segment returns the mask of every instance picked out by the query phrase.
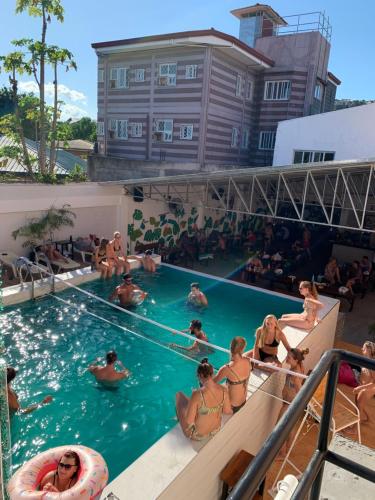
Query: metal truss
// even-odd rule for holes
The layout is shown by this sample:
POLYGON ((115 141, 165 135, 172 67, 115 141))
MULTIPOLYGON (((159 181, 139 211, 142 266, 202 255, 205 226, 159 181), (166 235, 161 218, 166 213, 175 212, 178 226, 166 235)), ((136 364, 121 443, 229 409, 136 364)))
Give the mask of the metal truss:
POLYGON ((281 219, 368 232, 375 232, 375 161, 365 162, 334 162, 282 167, 275 167, 236 169, 217 172, 182 175, 144 179, 110 182, 121 184, 131 193, 134 186, 143 186, 144 198, 179 204, 198 205, 207 209, 281 219))

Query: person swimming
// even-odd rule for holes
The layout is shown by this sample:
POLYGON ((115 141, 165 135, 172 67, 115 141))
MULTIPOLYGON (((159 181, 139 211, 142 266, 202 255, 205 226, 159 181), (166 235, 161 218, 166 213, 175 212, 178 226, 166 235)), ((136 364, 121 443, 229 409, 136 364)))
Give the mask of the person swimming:
POLYGON ((79 456, 76 452, 68 450, 64 454, 60 459, 56 469, 49 472, 44 476, 39 486, 39 491, 51 492, 58 493, 67 491, 75 485, 78 479, 80 464, 80 460, 79 456))
POLYGON ((47 396, 39 403, 31 405, 25 408, 22 408, 19 402, 18 395, 11 386, 12 381, 13 381, 17 374, 17 371, 11 366, 7 366, 7 396, 9 409, 10 413, 14 413, 18 412, 23 414, 27 414, 32 412, 39 408, 43 405, 50 403, 52 400, 52 396, 47 396))
POLYGON ((207 298, 204 293, 200 290, 200 286, 199 283, 195 282, 191 284, 191 290, 187 298, 188 303, 189 303, 195 306, 201 306, 206 307, 208 306, 208 302, 207 298))
MULTIPOLYGON (((93 374, 97 381, 104 384, 108 383, 112 384, 119 381, 129 377, 130 373, 128 369, 124 366, 120 360, 119 361, 115 351, 109 351, 106 355, 106 366, 99 365, 98 363, 93 363, 88 366, 88 371, 93 374), (116 370, 116 364, 119 366, 120 370, 116 370)), ((97 358, 96 362, 100 361, 102 358, 97 358)))
POLYGON ((213 349, 197 340, 202 340, 206 342, 209 342, 207 335, 203 332, 202 327, 202 322, 196 319, 193 319, 190 324, 190 326, 188 329, 180 330, 185 333, 189 332, 198 339, 194 341, 192 345, 188 347, 173 343, 170 344, 170 347, 184 350, 192 352, 198 354, 205 354, 212 353, 213 349))
POLYGON ((132 281, 132 277, 129 272, 123 275, 123 283, 115 288, 115 289, 109 298, 110 301, 112 301, 116 298, 118 298, 121 306, 126 307, 134 305, 139 305, 147 297, 148 293, 143 291, 136 285, 132 281))

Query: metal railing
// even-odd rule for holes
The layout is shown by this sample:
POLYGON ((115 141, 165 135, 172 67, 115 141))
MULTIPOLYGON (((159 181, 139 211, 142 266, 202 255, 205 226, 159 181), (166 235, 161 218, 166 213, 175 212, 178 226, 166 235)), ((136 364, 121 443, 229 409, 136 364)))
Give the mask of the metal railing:
POLYGON ((277 36, 291 34, 317 31, 329 41, 331 40, 332 32, 332 28, 328 16, 323 12, 316 11, 307 13, 284 16, 283 17, 288 24, 285 26, 277 26, 276 34, 277 36))
MULTIPOLYGON (((33 265, 26 257, 19 257, 15 263, 16 269, 20 282, 22 288, 25 280, 29 275, 31 282, 31 295, 32 299, 35 299, 35 282, 33 274, 39 274, 41 279, 43 279, 43 270, 38 261, 37 265, 33 265), (24 269, 26 271, 25 278, 22 273, 24 269)), ((43 260, 46 264, 45 268, 48 273, 51 277, 51 289, 54 294, 55 290, 55 279, 51 264, 48 258, 45 254, 38 252, 38 257, 43 257, 43 260)))
POLYGON ((370 370, 375 370, 375 360, 342 350, 334 349, 325 353, 318 364, 309 376, 300 391, 243 475, 227 498, 231 500, 252 499, 259 486, 265 477, 280 449, 302 414, 324 376, 328 373, 324 402, 317 447, 306 468, 291 499, 296 500, 304 498, 310 493, 310 500, 318 500, 323 476, 324 465, 327 461, 367 480, 375 483, 375 471, 342 456, 328 449, 328 437, 335 399, 340 362, 345 361, 351 364, 364 367, 370 370))

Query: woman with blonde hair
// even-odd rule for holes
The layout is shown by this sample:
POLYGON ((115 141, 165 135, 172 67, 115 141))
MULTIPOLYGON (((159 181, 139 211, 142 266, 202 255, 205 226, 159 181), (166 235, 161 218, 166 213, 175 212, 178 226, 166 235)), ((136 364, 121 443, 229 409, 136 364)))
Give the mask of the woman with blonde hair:
POLYGON ((230 347, 231 355, 231 361, 227 364, 221 367, 214 378, 214 382, 219 383, 224 377, 226 380, 233 414, 237 412, 245 405, 247 393, 248 383, 252 368, 250 359, 243 356, 244 350, 246 346, 246 341, 243 337, 237 336, 232 339, 230 347))
POLYGON ((289 352, 291 348, 287 340, 285 335, 279 326, 278 320, 275 316, 270 314, 265 317, 262 325, 256 331, 256 335, 255 344, 253 350, 247 352, 245 356, 254 358, 263 362, 275 364, 281 367, 281 363, 277 357, 279 344, 282 343, 288 352, 289 352))
MULTIPOLYGON (((375 371, 366 368, 362 368, 360 376, 360 385, 353 390, 353 392, 356 396, 356 403, 359 409, 361 422, 371 422, 369 414, 367 410, 367 405, 370 400, 375 396, 375 371)), ((362 348, 362 352, 364 356, 371 359, 375 359, 375 342, 366 341, 362 348)))
POLYGON ((126 273, 130 273, 130 263, 128 262, 126 254, 123 245, 120 231, 114 231, 113 239, 109 242, 108 249, 108 258, 113 264, 116 269, 116 275, 119 276, 122 272, 126 273))
POLYGON ((301 313, 284 314, 279 320, 279 324, 282 329, 286 325, 306 330, 310 330, 314 327, 318 317, 318 310, 322 308, 323 304, 318 299, 318 294, 314 283, 307 281, 300 281, 299 288, 300 294, 304 297, 303 310, 305 310, 301 313))

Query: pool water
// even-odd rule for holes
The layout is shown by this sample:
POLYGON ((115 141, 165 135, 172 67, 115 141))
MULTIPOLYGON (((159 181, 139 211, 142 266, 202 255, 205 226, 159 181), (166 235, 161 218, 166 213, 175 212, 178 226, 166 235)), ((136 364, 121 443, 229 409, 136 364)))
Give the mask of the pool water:
MULTIPOLYGON (((111 480, 115 477, 176 424, 174 398, 176 392, 182 390, 188 394, 197 386, 196 371, 196 360, 187 359, 166 348, 170 342, 189 345, 189 340, 172 334, 90 298, 76 290, 68 289, 56 295, 60 300, 51 296, 4 309, 0 322, 5 341, 7 362, 17 368, 18 373, 13 385, 23 406, 39 401, 47 394, 53 395, 53 402, 28 415, 13 415, 12 420, 12 457, 14 470, 36 454, 51 447, 67 444, 81 444, 94 448, 103 455, 108 464, 111 480), (113 390, 100 386, 86 370, 89 363, 113 348, 132 375, 113 390), (87 313, 91 311, 115 324, 108 324, 87 313), (141 338, 115 325, 120 325, 147 338, 141 338)), ((300 309, 300 305, 292 300, 162 265, 156 275, 134 272, 134 281, 150 294, 145 303, 133 310, 141 315, 177 329, 187 328, 191 319, 200 319, 210 342, 228 348, 232 337, 239 334, 247 338, 249 348, 253 347, 255 329, 269 313, 278 315, 300 309), (192 281, 198 281, 208 298, 209 307, 203 311, 186 306, 186 297, 192 281)), ((96 281, 85 284, 79 287, 106 299, 121 280, 114 278, 108 282, 96 281)), ((228 354, 216 351, 208 357, 216 368, 228 361, 228 354)))

